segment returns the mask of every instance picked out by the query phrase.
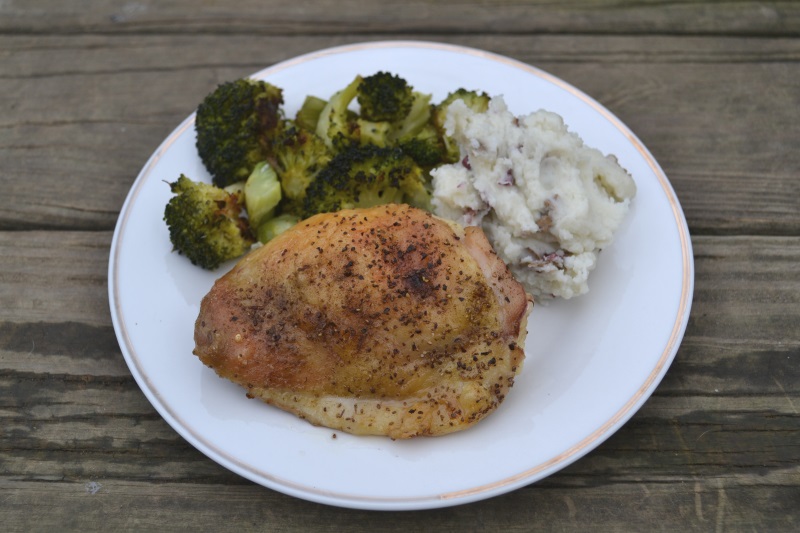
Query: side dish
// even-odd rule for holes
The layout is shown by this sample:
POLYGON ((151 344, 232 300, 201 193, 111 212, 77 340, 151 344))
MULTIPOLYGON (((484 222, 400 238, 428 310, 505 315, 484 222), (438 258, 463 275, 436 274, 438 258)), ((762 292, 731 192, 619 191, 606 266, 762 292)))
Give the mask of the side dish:
POLYGON ((457 159, 459 149, 445 134, 441 126, 449 106, 454 100, 484 111, 489 101, 488 95, 459 88, 438 104, 431 101, 431 95, 417 91, 402 78, 384 71, 368 76, 358 76, 326 100, 310 94, 293 118, 287 117, 283 106, 283 89, 261 80, 241 79, 221 84, 199 104, 195 117, 197 153, 213 180, 207 187, 193 187, 189 176, 170 184, 176 195, 170 201, 165 216, 174 249, 202 268, 215 269, 222 263, 240 257, 249 242, 265 242, 298 221, 318 213, 393 203, 404 203, 430 210, 430 169, 457 159), (209 210, 208 197, 218 198, 219 210, 209 210), (207 217, 194 216, 186 206, 192 204, 207 217), (231 208, 237 200, 243 209, 231 208), (234 226, 242 231, 229 231, 234 226))
POLYGON ((434 192, 433 207, 436 214, 467 225, 481 225, 496 251, 535 298, 569 298, 587 293, 589 273, 594 269, 601 249, 611 243, 615 232, 625 217, 636 191, 634 180, 615 158, 585 145, 578 135, 569 131, 562 118, 554 113, 542 110, 523 116, 516 116, 509 111, 501 97, 494 97, 487 111, 478 113, 457 101, 450 107, 444 127, 461 149, 460 162, 440 166, 432 171, 434 192))

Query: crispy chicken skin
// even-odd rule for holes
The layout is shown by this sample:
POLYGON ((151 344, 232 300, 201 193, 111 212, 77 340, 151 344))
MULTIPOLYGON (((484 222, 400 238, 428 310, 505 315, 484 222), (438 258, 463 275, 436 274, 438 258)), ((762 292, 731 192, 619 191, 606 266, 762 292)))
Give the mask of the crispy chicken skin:
POLYGON ((495 410, 505 397, 524 359, 523 344, 530 301, 524 290, 493 251, 478 227, 462 227, 406 205, 388 205, 313 216, 246 256, 227 274, 219 279, 202 302, 195 329, 196 355, 220 375, 246 388, 248 397, 256 397, 318 425, 355 434, 386 435, 396 440, 421 435, 439 435, 465 429, 495 410))

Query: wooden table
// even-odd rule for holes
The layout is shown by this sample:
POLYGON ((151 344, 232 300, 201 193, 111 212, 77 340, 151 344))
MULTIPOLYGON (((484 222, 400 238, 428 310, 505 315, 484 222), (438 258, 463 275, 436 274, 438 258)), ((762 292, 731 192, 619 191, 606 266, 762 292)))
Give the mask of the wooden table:
POLYGON ((789 531, 800 527, 800 55, 800 3, 787 2, 451 1, 192 1, 0 1, 0 483, 0 521, 3 530, 143 530, 394 531, 435 530, 470 531, 574 530, 789 531), (217 83, 243 76, 287 58, 333 45, 385 39, 421 39, 482 48, 530 63, 566 80, 599 100, 637 133, 669 175, 687 216, 696 262, 696 289, 688 330, 673 365, 651 399, 619 432, 579 462, 540 482, 488 501, 431 511, 380 513, 336 508, 299 500, 256 485, 215 464, 183 440, 153 409, 129 373, 113 331, 108 305, 107 272, 111 237, 123 200, 151 152, 217 83))

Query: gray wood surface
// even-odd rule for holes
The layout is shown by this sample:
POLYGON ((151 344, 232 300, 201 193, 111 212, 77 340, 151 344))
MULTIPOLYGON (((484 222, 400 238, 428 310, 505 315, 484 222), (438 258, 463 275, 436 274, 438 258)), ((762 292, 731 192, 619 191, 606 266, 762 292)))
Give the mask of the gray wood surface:
POLYGON ((800 2, 443 1, 396 2, 359 0, 296 2, 276 0, 138 2, 29 0, 0 2, 0 524, 7 531, 57 530, 478 531, 576 530, 791 531, 800 527, 800 54, 800 2), (382 39, 415 39, 454 43, 489 50, 535 65, 579 87, 611 110, 641 138, 668 174, 686 213, 695 253, 696 287, 688 329, 676 360, 651 399, 621 430, 583 459, 543 481, 487 501, 434 511, 379 513, 334 508, 298 500, 251 483, 213 463, 185 441, 155 412, 129 373, 115 337, 108 308, 107 273, 111 236, 125 195, 150 154, 217 83, 248 74, 290 57, 329 46, 382 39))

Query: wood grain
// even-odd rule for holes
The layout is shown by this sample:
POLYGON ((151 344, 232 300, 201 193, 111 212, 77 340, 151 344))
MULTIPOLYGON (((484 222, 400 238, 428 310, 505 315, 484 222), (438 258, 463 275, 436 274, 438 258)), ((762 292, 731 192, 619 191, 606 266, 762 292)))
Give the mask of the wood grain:
POLYGON ((81 3, 82 9, 74 9, 71 3, 48 0, 29 0, 25 2, 5 2, 0 11, 0 30, 18 33, 124 33, 236 33, 274 35, 304 35, 370 33, 429 33, 466 35, 476 33, 556 33, 644 34, 665 33, 679 34, 794 35, 800 25, 800 6, 790 1, 757 2, 701 1, 696 2, 600 0, 554 2, 543 0, 451 0, 396 2, 389 0, 364 1, 360 0, 312 0, 300 3, 289 0, 273 0, 267 3, 256 0, 242 0, 233 4, 220 0, 179 0, 166 3, 155 0, 122 3, 111 0, 94 0, 81 3))
POLYGON ((399 2, 354 0, 120 1, 0 0, 0 522, 4 531, 98 530, 441 531, 653 531, 795 531, 800 519, 800 182, 800 2, 624 0, 456 0, 399 2), (503 496, 463 506, 411 513, 372 513, 317 505, 258 486, 214 463, 177 434, 153 408, 129 372, 113 330, 108 305, 108 259, 115 221, 135 177, 158 145, 217 83, 247 75, 299 54, 339 45, 389 39, 429 40, 479 48, 512 57, 556 75, 597 99, 632 129, 660 162, 678 195, 690 226, 696 270, 694 301, 686 335, 675 360, 656 392, 627 424, 587 456, 545 480, 503 496))
POLYGON ((87 524, 100 524, 111 530, 161 530, 168 524, 178 531, 205 530, 211 525, 226 531, 297 531, 402 532, 421 527, 428 531, 529 531, 533 530, 562 531, 590 530, 625 531, 657 530, 664 531, 736 531, 749 528, 766 531, 791 531, 795 524, 790 516, 774 512, 796 503, 797 492, 780 484, 748 486, 735 476, 721 479, 700 479, 682 484, 684 488, 677 492, 660 483, 636 483, 622 482, 596 487, 540 486, 526 488, 499 499, 452 508, 415 513, 388 512, 380 513, 331 508, 297 500, 250 485, 183 484, 128 482, 80 482, 19 483, 19 489, 6 500, 5 509, 18 510, 18 530, 81 529, 87 524), (39 519, 23 511, 42 508, 42 501, 57 502, 71 512, 41 514, 39 519), (175 522, 175 511, 180 510, 183 521, 175 522))
MULTIPOLYGON (((125 37, 110 39, 94 37, 51 38, 1 37, 17 59, 0 79, 0 104, 8 110, 0 128, 0 155, 6 163, 3 169, 4 194, 0 196, 0 229, 113 229, 120 207, 133 180, 157 146, 217 83, 250 74, 293 55, 345 41, 325 38, 288 46, 297 40, 261 38, 255 46, 245 47, 241 38, 125 37), (54 106, 42 106, 39 102, 59 102, 54 106), (127 58, 124 65, 116 59, 121 55, 127 58)), ((465 44, 485 47, 546 69, 591 95, 627 123, 656 157, 673 183, 694 233, 734 234, 744 223, 748 234, 800 234, 800 180, 800 153, 795 146, 800 134, 800 123, 784 111, 800 104, 800 62, 800 47, 795 40, 760 40, 754 43, 779 57, 775 62, 752 62, 753 43, 735 39, 705 47, 706 39, 616 37, 610 45, 605 38, 513 38, 473 40, 465 44)))

